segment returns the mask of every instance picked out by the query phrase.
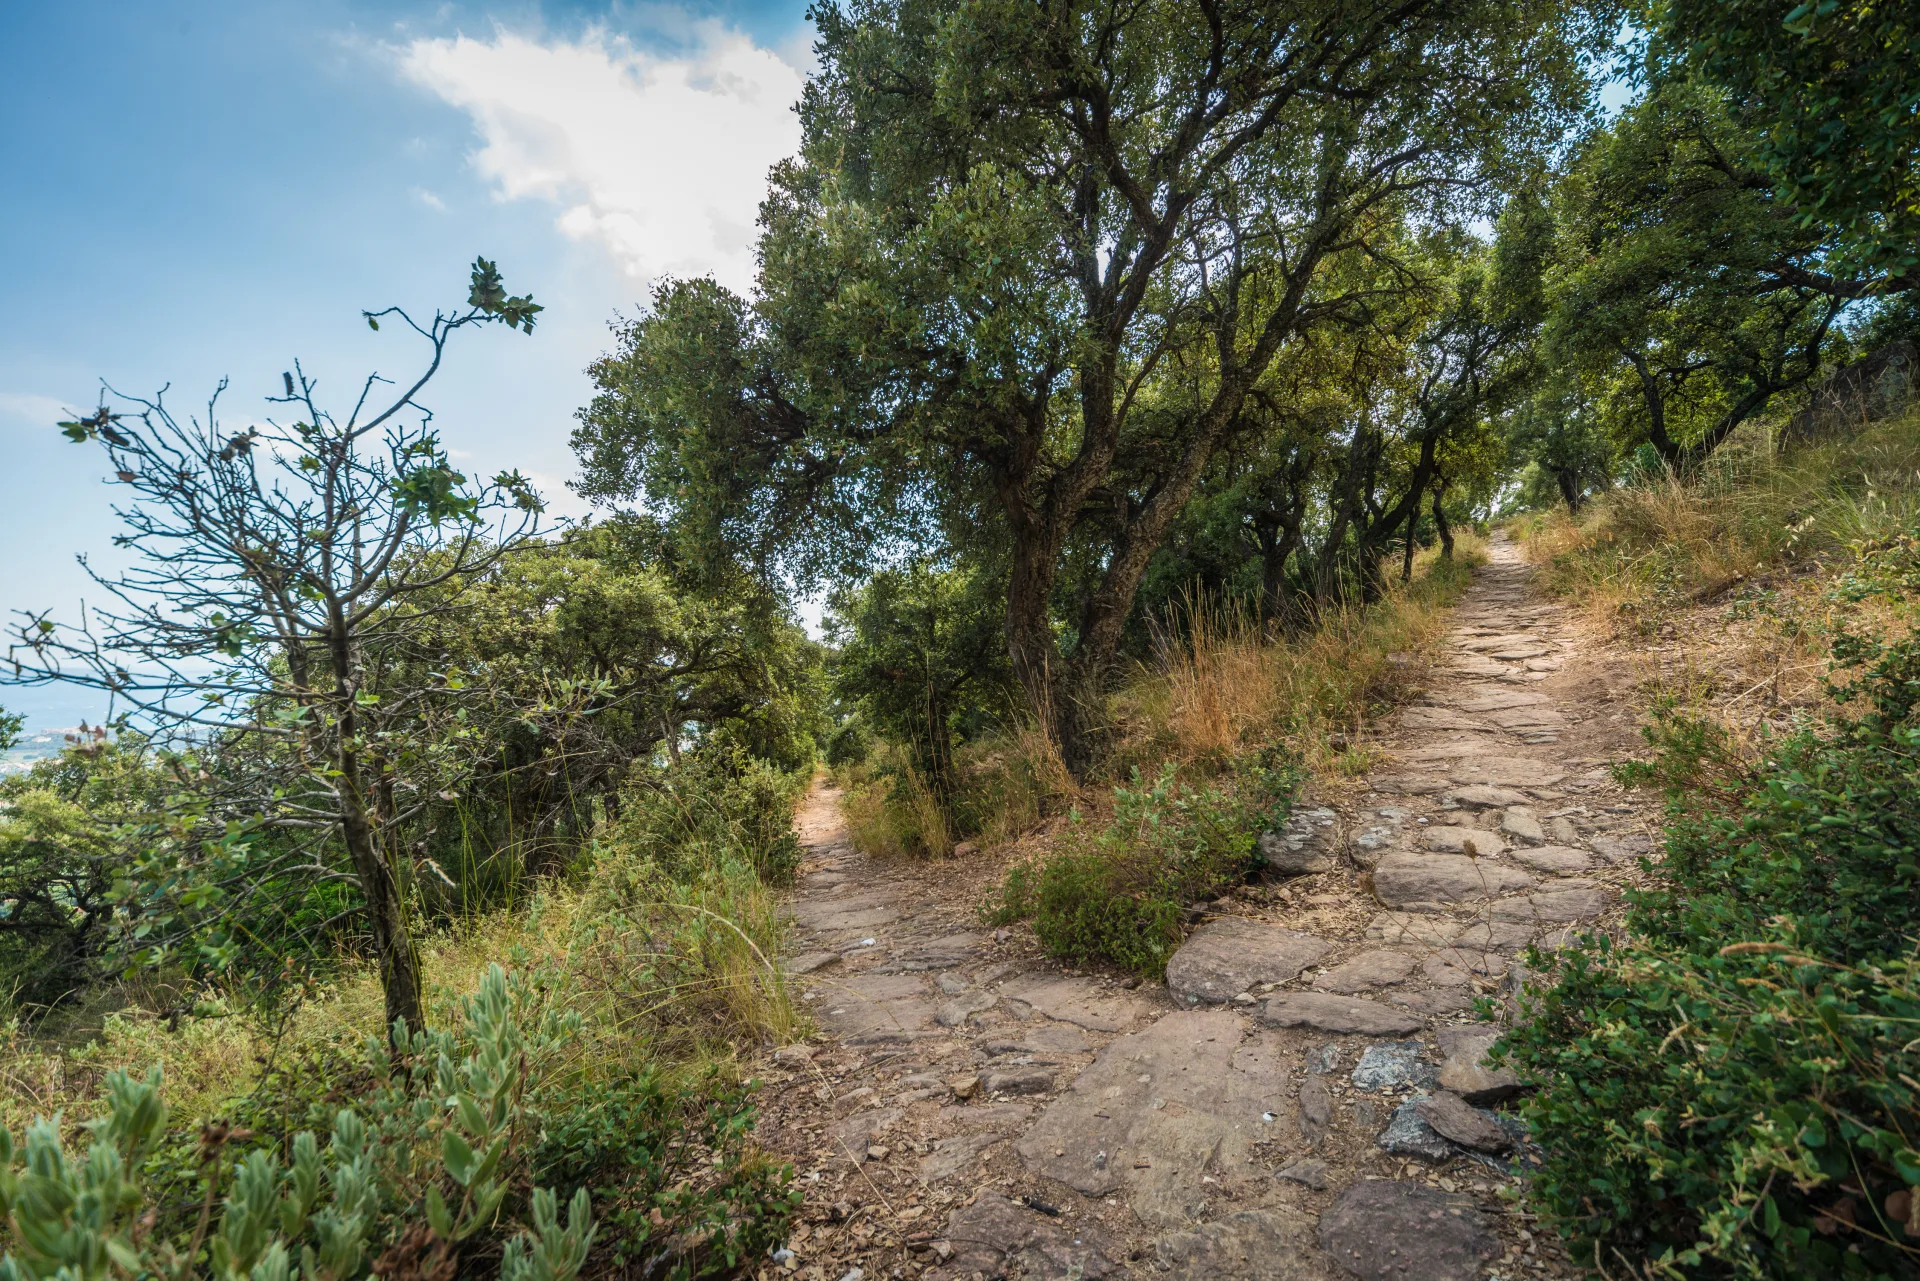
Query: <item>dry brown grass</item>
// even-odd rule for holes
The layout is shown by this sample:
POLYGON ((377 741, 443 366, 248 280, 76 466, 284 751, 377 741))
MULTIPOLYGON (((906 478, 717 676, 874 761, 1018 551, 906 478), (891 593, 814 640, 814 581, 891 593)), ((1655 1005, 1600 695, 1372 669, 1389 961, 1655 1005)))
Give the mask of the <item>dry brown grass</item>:
POLYGON ((1381 602, 1325 617, 1314 630, 1295 638, 1268 639, 1252 620, 1207 607, 1191 608, 1161 646, 1157 662, 1141 671, 1115 701, 1121 731, 1120 763, 1151 775, 1170 761, 1191 774, 1216 773, 1250 750, 1284 742, 1315 773, 1364 772, 1371 762, 1366 739, 1369 721, 1415 692, 1423 678, 1425 661, 1448 628, 1447 611, 1471 579, 1470 566, 1485 558, 1479 540, 1464 536, 1455 562, 1426 553, 1411 584, 1395 586, 1381 602))

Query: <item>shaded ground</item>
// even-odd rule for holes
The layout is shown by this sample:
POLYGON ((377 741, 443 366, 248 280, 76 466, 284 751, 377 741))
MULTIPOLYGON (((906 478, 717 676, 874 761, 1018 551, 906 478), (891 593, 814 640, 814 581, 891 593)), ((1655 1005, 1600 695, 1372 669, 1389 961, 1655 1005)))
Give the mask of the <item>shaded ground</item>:
POLYGON ((1650 843, 1651 817, 1613 785, 1603 765, 1633 749, 1635 719, 1620 656, 1584 642, 1560 607, 1536 599, 1516 549, 1502 540, 1465 598, 1427 695, 1377 730, 1384 765, 1299 811, 1283 838, 1299 865, 1326 869, 1219 899, 1169 968, 1166 987, 1065 968, 1041 955, 1029 931, 983 928, 977 913, 1002 871, 998 860, 883 864, 851 849, 831 789, 815 790, 799 816, 809 856, 790 904, 797 942, 789 964, 822 1031, 810 1046, 784 1049, 768 1072, 761 1141, 796 1163, 809 1199, 788 1257, 765 1272, 837 1281, 857 1266, 869 1277, 1110 1276, 1428 1279, 1571 1275, 1553 1243, 1533 1230, 1522 1198, 1531 1140, 1499 1109, 1514 1085, 1479 1061, 1495 1029, 1476 1020, 1476 996, 1507 1004, 1527 977, 1514 956, 1530 942, 1549 947, 1607 917, 1650 843))

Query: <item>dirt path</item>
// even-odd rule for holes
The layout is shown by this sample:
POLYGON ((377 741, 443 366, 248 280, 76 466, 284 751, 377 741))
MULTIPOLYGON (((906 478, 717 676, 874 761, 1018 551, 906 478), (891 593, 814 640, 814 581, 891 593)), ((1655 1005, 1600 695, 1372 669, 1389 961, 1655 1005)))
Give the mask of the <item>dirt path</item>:
POLYGON ((769 1075, 761 1140, 800 1169, 809 1204, 775 1275, 905 1277, 1375 1278, 1414 1281, 1572 1275, 1556 1248, 1500 1190, 1524 1177, 1529 1147, 1516 1120, 1497 1111, 1514 1084, 1478 1061, 1494 1030, 1474 1019, 1475 996, 1508 996, 1525 977, 1514 956, 1530 942, 1549 946, 1611 910, 1653 828, 1603 769, 1634 744, 1623 663, 1582 638, 1562 610, 1533 596, 1517 549, 1501 540, 1464 600, 1428 695, 1378 730, 1386 760, 1344 802, 1302 809, 1268 849, 1302 874, 1218 900, 1169 966, 1167 984, 1133 988, 1115 974, 1076 972, 1042 956, 1027 929, 989 931, 976 915, 1000 869, 993 859, 910 865, 869 861, 851 848, 831 789, 815 790, 799 815, 809 858, 791 901, 797 952, 788 962, 823 1033, 813 1046, 783 1050, 769 1075))

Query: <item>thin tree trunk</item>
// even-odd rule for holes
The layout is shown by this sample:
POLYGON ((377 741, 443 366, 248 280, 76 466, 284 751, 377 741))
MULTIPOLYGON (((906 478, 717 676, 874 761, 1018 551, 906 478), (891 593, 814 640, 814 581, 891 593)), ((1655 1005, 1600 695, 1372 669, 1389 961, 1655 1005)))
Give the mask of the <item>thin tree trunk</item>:
POLYGON ((1446 485, 1434 488, 1432 500, 1432 512, 1442 549, 1441 554, 1443 559, 1452 560, 1455 551, 1454 538, 1444 510, 1443 498, 1446 485))

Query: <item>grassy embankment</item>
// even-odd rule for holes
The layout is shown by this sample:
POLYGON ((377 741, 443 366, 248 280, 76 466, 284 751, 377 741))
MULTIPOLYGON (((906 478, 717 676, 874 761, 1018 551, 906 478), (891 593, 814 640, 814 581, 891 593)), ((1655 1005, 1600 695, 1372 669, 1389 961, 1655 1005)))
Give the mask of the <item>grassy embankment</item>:
POLYGON ((1561 983, 1509 1039, 1511 1054, 1538 1088, 1526 1110, 1548 1153, 1534 1192, 1597 1267, 1614 1276, 1910 1277, 1920 1274, 1920 977, 1920 642, 1920 412, 1844 439, 1777 455, 1758 432, 1725 452, 1702 477, 1637 484, 1597 501, 1577 520, 1558 514, 1530 522, 1527 546, 1549 582, 1631 643, 1665 650, 1665 663, 1648 663, 1648 755, 1617 768, 1622 781, 1660 791, 1669 804, 1664 855, 1650 866, 1652 887, 1633 897, 1626 936, 1556 956, 1561 983))

